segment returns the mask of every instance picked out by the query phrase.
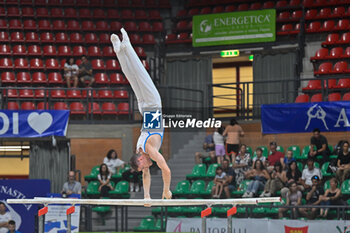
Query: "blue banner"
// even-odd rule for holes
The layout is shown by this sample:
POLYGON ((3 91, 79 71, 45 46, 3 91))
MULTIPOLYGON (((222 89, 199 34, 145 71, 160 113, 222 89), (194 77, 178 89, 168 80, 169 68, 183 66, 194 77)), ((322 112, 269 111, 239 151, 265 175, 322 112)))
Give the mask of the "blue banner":
POLYGON ((322 132, 326 131, 330 132, 335 131, 350 131, 350 125, 349 121, 350 115, 350 101, 340 101, 338 102, 328 102, 306 103, 281 104, 265 105, 261 105, 261 110, 262 132, 265 134, 290 133, 305 132, 310 132, 315 128, 319 128, 322 132))
POLYGON ((65 110, 34 111, 12 111, 4 110, 0 112, 0 137, 8 138, 13 137, 19 138, 26 137, 34 137, 59 136, 66 136, 67 127, 69 118, 69 111, 65 110))
POLYGON ((4 202, 7 208, 7 210, 10 214, 12 219, 16 222, 16 229, 21 232, 34 233, 35 223, 35 216, 37 213, 38 209, 37 205, 21 204, 12 204, 10 205, 6 203, 6 199, 22 199, 38 197, 46 197, 50 190, 50 180, 0 180, 0 201, 4 202))

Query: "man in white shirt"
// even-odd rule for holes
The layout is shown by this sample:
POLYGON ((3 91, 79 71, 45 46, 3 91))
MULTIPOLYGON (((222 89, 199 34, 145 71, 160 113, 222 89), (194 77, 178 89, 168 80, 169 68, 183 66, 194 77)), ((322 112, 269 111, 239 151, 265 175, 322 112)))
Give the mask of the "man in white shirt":
POLYGON ((4 203, 2 202, 0 202, 0 233, 7 233, 9 229, 8 228, 8 223, 12 218, 9 212, 6 212, 6 207, 4 203))
POLYGON ((314 167, 314 160, 310 158, 310 159, 307 160, 307 167, 303 170, 301 180, 302 184, 306 190, 310 189, 312 186, 312 180, 311 178, 316 175, 317 176, 321 178, 319 179, 322 179, 322 175, 321 174, 320 169, 314 167))
POLYGON ((67 87, 70 88, 71 86, 71 80, 73 80, 73 88, 76 88, 78 83, 78 77, 79 67, 75 64, 74 63, 74 58, 69 58, 65 64, 64 67, 64 76, 66 80, 67 84, 67 87))

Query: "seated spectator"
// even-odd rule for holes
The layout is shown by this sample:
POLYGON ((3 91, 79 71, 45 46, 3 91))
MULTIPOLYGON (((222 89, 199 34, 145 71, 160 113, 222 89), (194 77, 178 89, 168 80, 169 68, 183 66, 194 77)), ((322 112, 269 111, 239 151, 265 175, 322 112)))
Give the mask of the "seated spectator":
MULTIPOLYGON (((321 203, 319 204, 322 205, 341 205, 345 204, 346 205, 341 198, 341 191, 338 187, 338 181, 336 178, 332 178, 331 180, 330 178, 330 188, 326 190, 324 195, 320 196, 321 203)), ((323 217, 327 217, 329 209, 330 208, 321 208, 320 212, 320 216, 323 217)))
POLYGON ((100 167, 98 176, 98 180, 100 183, 100 185, 98 189, 101 193, 101 197, 108 197, 108 192, 113 189, 112 185, 110 184, 111 174, 108 169, 107 165, 103 163, 100 167))
POLYGON ((266 197, 275 196, 276 192, 281 190, 286 182, 287 178, 286 177, 286 172, 283 170, 282 165, 280 162, 276 162, 274 168, 273 172, 271 174, 271 179, 268 180, 265 185, 264 192, 259 196, 262 197, 266 197))
POLYGON ((342 150, 339 152, 337 160, 337 168, 338 168, 336 172, 337 179, 340 180, 341 183, 350 176, 350 157, 349 146, 349 142, 345 141, 342 146, 342 150))
POLYGON ((287 150, 287 152, 286 156, 283 161, 283 169, 286 170, 289 168, 290 163, 294 162, 296 161, 294 157, 293 159, 293 151, 291 150, 287 150))
POLYGON ((141 171, 137 171, 132 168, 123 172, 122 176, 124 180, 128 181, 129 183, 129 187, 131 192, 138 192, 141 190, 142 186, 142 181, 140 178, 140 177, 142 174, 142 172, 141 171))
POLYGON ((73 80, 73 87, 76 88, 78 84, 78 76, 79 68, 74 62, 74 58, 69 58, 66 62, 64 66, 64 76, 66 80, 68 89, 69 88, 71 88, 71 80, 73 80))
MULTIPOLYGON (((301 206, 302 194, 300 190, 298 190, 297 185, 295 182, 291 182, 290 181, 288 190, 286 194, 286 205, 289 206, 289 205, 296 206, 301 206)), ((287 208, 279 208, 278 213, 278 215, 279 219, 283 218, 283 213, 287 211, 289 209, 287 208)), ((298 216, 298 210, 297 208, 293 208, 292 211, 292 218, 297 218, 298 216)))
POLYGON ((124 167, 125 162, 119 159, 116 151, 112 149, 110 150, 109 150, 106 156, 102 162, 108 166, 108 170, 113 174, 119 173, 119 169, 124 167))
POLYGON ((216 160, 215 151, 215 147, 213 139, 213 134, 210 134, 206 136, 203 145, 204 152, 196 152, 195 155, 195 160, 196 164, 202 163, 202 159, 204 159, 210 157, 212 162, 214 163, 216 160))
POLYGON ((213 199, 214 198, 220 198, 221 194, 222 194, 224 182, 226 181, 226 173, 222 171, 224 170, 220 166, 216 168, 216 175, 214 179, 214 186, 212 194, 213 199))
POLYGON ((321 162, 323 163, 327 161, 328 161, 328 157, 330 153, 328 146, 328 142, 326 137, 320 134, 320 130, 317 128, 316 127, 313 131, 313 135, 310 140, 310 148, 309 157, 314 159, 315 161, 317 156, 322 156, 321 162), (314 150, 314 145, 316 148, 316 150, 314 150))
POLYGON ((226 126, 224 132, 223 131, 223 136, 227 137, 226 140, 226 153, 229 158, 229 160, 233 162, 233 157, 236 156, 239 150, 240 141, 240 137, 242 137, 244 136, 244 132, 243 130, 236 120, 234 118, 230 120, 230 125, 226 126))
POLYGON ((268 167, 267 168, 270 173, 274 168, 274 166, 276 162, 280 162, 282 165, 284 160, 284 155, 283 153, 276 150, 277 148, 277 143, 275 142, 270 142, 270 153, 267 159, 267 163, 268 167))
POLYGON ((224 160, 222 166, 223 171, 226 173, 226 178, 224 184, 224 190, 226 197, 226 198, 230 198, 231 194, 231 193, 235 188, 235 176, 236 176, 234 171, 232 167, 230 167, 230 164, 229 160, 225 159, 224 160))
POLYGON ((12 220, 11 214, 5 210, 7 209, 5 203, 1 202, 0 203, 0 233, 7 233, 8 231, 9 221, 12 220))
MULTIPOLYGON (((321 201, 320 196, 322 196, 324 194, 324 190, 322 184, 318 175, 314 175, 311 179, 312 181, 312 185, 308 192, 306 196, 307 205, 319 205, 321 201)), ((300 214, 307 218, 312 219, 313 219, 316 217, 318 209, 316 208, 300 208, 300 214)))
POLYGON ((16 229, 16 224, 14 220, 10 220, 8 223, 8 227, 9 231, 6 233, 22 233, 18 231, 16 229))
POLYGON ((289 190, 290 184, 294 182, 295 183, 296 183, 298 190, 303 191, 304 191, 304 187, 302 184, 301 177, 302 175, 297 166, 297 162, 295 161, 294 161, 289 164, 289 167, 286 173, 286 178, 287 182, 286 183, 286 187, 282 188, 281 192, 281 196, 282 198, 286 198, 286 195, 289 190))
POLYGON ((75 180, 76 178, 76 176, 75 171, 69 171, 68 177, 68 181, 64 183, 61 193, 63 197, 66 197, 72 194, 81 194, 81 183, 75 180))
POLYGON ((94 79, 92 75, 92 66, 90 62, 88 61, 86 56, 82 56, 82 62, 80 66, 79 67, 79 77, 80 81, 84 86, 86 81, 89 81, 88 86, 89 87, 91 87, 95 80, 94 79))
POLYGON ((307 167, 303 169, 301 180, 303 186, 306 191, 308 191, 312 188, 313 184, 312 180, 311 178, 315 176, 319 177, 321 180, 322 178, 320 170, 320 169, 314 167, 314 163, 313 159, 309 158, 307 161, 307 167))
POLYGON ((246 172, 246 178, 252 179, 252 180, 249 184, 246 191, 243 195, 242 197, 253 197, 257 195, 259 191, 263 190, 266 182, 270 177, 269 173, 267 171, 264 167, 262 162, 258 160, 259 161, 256 161, 254 169, 251 170, 246 172))
POLYGON ((213 139, 215 146, 215 152, 217 159, 217 163, 221 165, 225 155, 225 151, 224 138, 222 134, 223 134, 223 127, 219 127, 221 128, 217 128, 213 135, 213 139))
POLYGON ((233 168, 236 175, 236 182, 237 186, 241 183, 245 176, 245 172, 249 170, 251 162, 250 155, 246 150, 246 145, 242 144, 240 148, 240 152, 234 157, 233 164, 233 168))
POLYGON ((256 166, 255 165, 255 163, 258 159, 259 160, 264 164, 265 167, 266 165, 266 158, 267 157, 263 156, 263 152, 261 148, 259 146, 256 150, 256 157, 253 158, 253 162, 252 167, 256 166))

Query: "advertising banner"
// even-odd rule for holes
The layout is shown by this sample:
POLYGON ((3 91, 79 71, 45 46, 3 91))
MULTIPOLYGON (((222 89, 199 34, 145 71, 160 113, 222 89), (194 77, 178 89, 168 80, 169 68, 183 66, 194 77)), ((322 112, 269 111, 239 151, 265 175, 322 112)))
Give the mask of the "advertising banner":
POLYGON ((34 233, 35 221, 35 216, 37 213, 38 209, 37 205, 21 204, 12 204, 10 205, 6 203, 6 199, 30 199, 36 197, 45 197, 50 191, 50 180, 33 180, 0 180, 0 201, 5 203, 7 210, 10 214, 12 219, 16 222, 16 229, 21 232, 30 233, 34 233))
POLYGON ((261 112, 262 132, 265 134, 289 133, 306 132, 311 132, 314 128, 318 128, 322 131, 350 131, 350 125, 349 121, 350 113, 350 101, 341 101, 337 102, 328 102, 306 103, 281 104, 263 105, 261 107, 261 112))
POLYGON ((0 113, 0 137, 9 138, 13 137, 20 138, 27 138, 51 136, 66 136, 67 127, 69 118, 69 111, 64 110, 34 111, 16 111, 2 110, 0 113))
POLYGON ((192 27, 193 47, 206 46, 227 45, 232 44, 256 43, 261 42, 268 42, 275 41, 276 35, 276 13, 275 9, 265 9, 267 10, 245 11, 225 13, 215 14, 199 15, 193 16, 192 27))

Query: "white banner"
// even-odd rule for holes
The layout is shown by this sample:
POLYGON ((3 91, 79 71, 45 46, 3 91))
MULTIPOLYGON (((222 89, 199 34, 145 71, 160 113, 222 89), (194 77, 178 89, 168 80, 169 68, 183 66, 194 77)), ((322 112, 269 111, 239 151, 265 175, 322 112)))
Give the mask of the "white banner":
MULTIPOLYGON (((48 212, 45 216, 45 233, 57 233, 66 232, 67 228, 67 219, 66 210, 72 205, 48 205, 48 212)), ((80 205, 76 205, 75 207, 75 211, 71 216, 71 233, 75 233, 79 232, 79 227, 80 209, 80 205)))
MULTIPOLYGON (((311 220, 307 221, 299 220, 278 220, 256 219, 232 219, 232 232, 235 233, 303 233, 350 233, 350 221, 326 220, 311 220)), ((202 220, 199 218, 168 218, 166 232, 194 232, 201 233, 201 224, 202 220)), ((227 233, 227 218, 207 218, 207 233, 227 233)))

